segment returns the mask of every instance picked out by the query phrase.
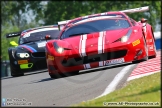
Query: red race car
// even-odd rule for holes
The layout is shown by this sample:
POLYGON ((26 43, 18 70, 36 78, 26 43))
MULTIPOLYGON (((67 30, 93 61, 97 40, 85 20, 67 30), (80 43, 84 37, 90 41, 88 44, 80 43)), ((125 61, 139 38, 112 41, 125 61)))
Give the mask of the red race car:
POLYGON ((73 73, 78 74, 80 70, 95 68, 103 66, 113 65, 121 63, 130 62, 135 62, 143 60, 148 60, 148 57, 156 57, 156 52, 155 41, 152 26, 148 24, 146 19, 142 18, 141 21, 137 22, 128 16, 127 17, 126 13, 130 13, 141 12, 149 10, 148 6, 144 7, 114 12, 108 12, 90 15, 82 17, 76 18, 66 22, 67 23, 62 30, 60 34, 60 40, 51 40, 47 42, 46 47, 46 58, 49 74, 52 78, 57 77, 58 73, 73 73))

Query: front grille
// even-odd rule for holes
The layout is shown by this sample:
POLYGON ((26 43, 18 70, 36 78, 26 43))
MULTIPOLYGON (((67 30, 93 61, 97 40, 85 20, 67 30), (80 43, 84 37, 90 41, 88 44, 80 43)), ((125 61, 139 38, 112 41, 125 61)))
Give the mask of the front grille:
POLYGON ((42 60, 40 60, 35 62, 34 64, 34 68, 37 69, 46 69, 47 67, 46 59, 42 60))
POLYGON ((62 62, 62 65, 66 67, 70 66, 74 66, 84 64, 95 62, 103 61, 108 60, 119 58, 124 57, 126 55, 127 51, 128 50, 120 50, 118 51, 114 51, 105 53, 92 55, 83 57, 81 58, 82 57, 74 58, 69 58, 68 60, 64 59, 62 62))
POLYGON ((31 54, 33 55, 31 56, 36 57, 45 57, 45 52, 36 52, 31 54))

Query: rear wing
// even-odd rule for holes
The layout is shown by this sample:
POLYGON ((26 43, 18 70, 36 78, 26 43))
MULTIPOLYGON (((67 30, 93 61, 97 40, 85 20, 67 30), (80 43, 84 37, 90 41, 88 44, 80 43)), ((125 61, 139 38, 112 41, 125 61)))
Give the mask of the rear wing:
POLYGON ((21 32, 12 32, 14 33, 10 33, 6 34, 6 38, 9 38, 16 37, 21 35, 21 32))
POLYGON ((72 20, 64 20, 66 21, 62 21, 58 22, 58 29, 61 30, 62 30, 63 26, 64 26, 70 21, 72 20))
POLYGON ((143 7, 137 8, 125 10, 119 11, 121 12, 128 13, 132 13, 141 12, 148 11, 149 10, 149 6, 147 6, 143 7))

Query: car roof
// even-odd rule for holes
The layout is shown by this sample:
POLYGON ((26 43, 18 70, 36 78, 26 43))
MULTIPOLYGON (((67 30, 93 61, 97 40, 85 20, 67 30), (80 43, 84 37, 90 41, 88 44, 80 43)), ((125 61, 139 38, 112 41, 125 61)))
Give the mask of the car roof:
POLYGON ((48 25, 46 26, 42 26, 33 28, 27 29, 22 31, 22 33, 31 31, 40 29, 47 28, 58 28, 58 25, 48 25))
MULTIPOLYGON (((124 18, 124 19, 128 19, 128 16, 124 12, 120 12, 120 11, 110 11, 110 12, 104 12, 105 13, 91 14, 92 15, 82 16, 82 17, 78 17, 78 18, 76 18, 69 21, 65 26, 63 30, 63 32, 66 28, 69 28, 69 24, 74 23, 78 21, 78 22, 85 19, 92 18, 92 17, 97 17, 98 16, 99 17, 99 16, 118 16, 118 18, 124 18)), ((115 17, 114 17, 115 18, 115 17)), ((117 18, 117 17, 116 18, 117 18)))
POLYGON ((81 20, 85 18, 89 18, 99 16, 106 16, 110 15, 111 17, 111 14, 118 15, 122 15, 122 18, 127 18, 127 15, 125 13, 117 11, 110 11, 112 12, 107 12, 96 14, 89 15, 80 17, 73 19, 72 20, 68 22, 69 23, 67 24, 72 23, 78 20, 81 20))

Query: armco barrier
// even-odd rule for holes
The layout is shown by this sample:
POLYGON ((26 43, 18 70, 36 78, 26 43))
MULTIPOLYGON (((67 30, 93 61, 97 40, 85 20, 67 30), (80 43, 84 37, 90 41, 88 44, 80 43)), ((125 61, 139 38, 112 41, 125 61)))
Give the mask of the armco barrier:
MULTIPOLYGON (((10 70, 9 61, 5 61, 1 62, 1 77, 10 76, 10 70)), ((155 40, 156 49, 158 50, 161 49, 161 32, 154 32, 155 40)))
POLYGON ((2 61, 1 64, 1 77, 10 76, 11 72, 10 74, 10 70, 9 61, 2 61))

